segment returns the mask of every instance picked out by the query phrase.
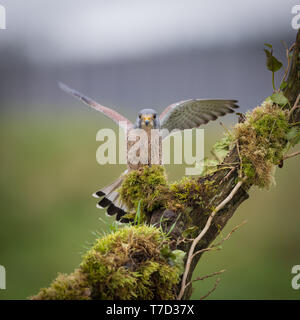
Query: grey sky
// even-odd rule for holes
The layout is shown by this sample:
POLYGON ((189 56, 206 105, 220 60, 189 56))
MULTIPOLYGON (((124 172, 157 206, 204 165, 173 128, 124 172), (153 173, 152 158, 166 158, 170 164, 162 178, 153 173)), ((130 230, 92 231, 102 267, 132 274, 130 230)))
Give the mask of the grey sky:
POLYGON ((16 44, 25 49, 33 59, 38 61, 47 59, 63 62, 67 60, 107 60, 134 57, 188 47, 199 46, 205 48, 216 45, 229 46, 251 41, 257 38, 264 39, 271 39, 276 33, 283 34, 296 32, 291 27, 292 14, 290 9, 298 2, 294 0, 252 0, 247 2, 239 0, 216 1, 202 0, 78 0, 0 0, 7 10, 7 30, 0 32, 0 46, 16 44))

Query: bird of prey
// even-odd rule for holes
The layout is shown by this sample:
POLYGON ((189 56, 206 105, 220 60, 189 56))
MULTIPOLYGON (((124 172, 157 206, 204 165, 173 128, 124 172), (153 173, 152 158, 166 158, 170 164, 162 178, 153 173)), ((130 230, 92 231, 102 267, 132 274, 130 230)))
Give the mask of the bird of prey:
MULTIPOLYGON (((160 115, 153 109, 143 109, 139 111, 135 123, 133 123, 117 112, 110 108, 103 106, 86 96, 70 88, 62 83, 58 83, 61 89, 82 101, 84 103, 98 111, 99 111, 119 125, 125 123, 129 135, 132 129, 143 129, 148 133, 153 129, 158 129, 161 131, 166 128, 169 133, 176 129, 182 130, 195 128, 214 120, 229 113, 233 113, 235 108, 238 108, 237 104, 237 100, 207 99, 195 99, 177 102, 168 106, 160 115)), ((127 207, 122 202, 117 191, 123 181, 125 174, 134 169, 138 168, 140 164, 134 165, 128 162, 126 171, 115 181, 111 184, 94 193, 95 198, 101 198, 97 205, 98 208, 107 208, 107 214, 112 215, 117 214, 116 220, 120 220, 127 212, 127 207)), ((161 139, 159 139, 159 156, 161 165, 161 139)), ((151 152, 148 152, 148 165, 151 165, 151 152)), ((148 139, 148 150, 151 150, 151 139, 148 139)))

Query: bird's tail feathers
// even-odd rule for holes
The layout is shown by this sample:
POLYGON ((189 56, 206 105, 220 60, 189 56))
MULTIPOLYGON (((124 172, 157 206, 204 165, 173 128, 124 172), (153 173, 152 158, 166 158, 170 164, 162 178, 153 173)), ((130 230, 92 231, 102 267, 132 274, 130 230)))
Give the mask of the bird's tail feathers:
POLYGON ((107 213, 110 217, 116 214, 116 220, 120 221, 125 222, 126 219, 122 219, 122 218, 128 211, 128 210, 127 206, 123 203, 122 202, 120 198, 120 195, 117 190, 121 187, 124 178, 124 174, 127 174, 127 169, 121 176, 112 183, 109 185, 101 189, 93 194, 93 196, 97 198, 101 198, 101 199, 97 204, 97 208, 98 208, 102 209, 107 208, 107 213))

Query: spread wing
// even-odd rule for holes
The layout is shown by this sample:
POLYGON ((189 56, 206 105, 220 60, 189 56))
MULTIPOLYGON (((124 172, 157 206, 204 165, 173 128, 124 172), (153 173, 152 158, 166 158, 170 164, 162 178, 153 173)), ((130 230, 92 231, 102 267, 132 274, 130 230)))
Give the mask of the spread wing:
POLYGON ((184 130, 185 129, 190 129, 198 127, 210 121, 215 120, 219 117, 227 114, 228 113, 233 113, 235 108, 239 108, 236 104, 238 100, 222 100, 216 99, 212 100, 200 99, 196 99, 194 100, 188 100, 175 103, 169 106, 164 110, 160 116, 161 128, 164 129, 168 129, 170 133, 174 129, 184 130))
POLYGON ((127 126, 127 129, 131 128, 133 125, 128 119, 117 112, 107 107, 103 106, 89 98, 89 97, 85 96, 82 94, 64 84, 60 82, 59 83, 59 87, 64 91, 77 98, 83 102, 84 103, 96 110, 102 112, 104 115, 112 120, 120 126, 124 128, 127 126))

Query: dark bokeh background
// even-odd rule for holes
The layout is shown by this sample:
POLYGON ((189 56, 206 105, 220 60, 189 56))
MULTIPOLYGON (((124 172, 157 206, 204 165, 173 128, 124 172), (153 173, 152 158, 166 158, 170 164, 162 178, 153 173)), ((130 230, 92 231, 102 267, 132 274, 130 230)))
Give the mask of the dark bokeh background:
MULTIPOLYGON (((297 32, 291 28, 291 9, 296 1, 252 1, 248 3, 231 0, 211 3, 200 1, 132 1, 128 4, 122 1, 93 1, 47 0, 43 1, 31 0, 24 2, 10 0, 1 2, 7 9, 7 30, 0 30, 0 139, 1 155, 0 188, 0 264, 5 266, 7 273, 7 290, 0 290, 0 299, 24 299, 50 283, 58 272, 71 272, 80 263, 81 255, 95 238, 92 232, 108 230, 113 220, 106 217, 103 211, 95 208, 95 200, 90 196, 94 191, 115 179, 123 170, 122 166, 101 166, 96 163, 95 154, 99 143, 95 141, 96 132, 103 127, 117 128, 96 112, 85 107, 58 89, 56 80, 61 80, 105 105, 110 106, 134 120, 136 112, 143 107, 154 107, 159 111, 169 104, 181 100, 193 98, 238 98, 242 111, 253 108, 272 92, 271 73, 265 69, 264 42, 273 43, 277 57, 284 61, 284 50, 280 41, 285 40, 290 46, 297 32)), ((298 192, 300 184, 299 158, 288 160, 284 168, 276 171, 276 185, 268 191, 252 190, 248 201, 242 204, 224 231, 224 235, 246 218, 248 223, 224 243, 222 251, 207 253, 199 265, 195 277, 226 268, 218 288, 210 297, 214 299, 300 299, 300 292, 291 288, 291 267, 300 263, 300 221, 298 192)), ((206 155, 215 140, 221 137, 223 130, 218 123, 207 126, 205 133, 206 155)), ((215 284, 213 279, 195 284, 194 300, 203 295, 215 284)), ((183 167, 169 165, 167 169, 171 181, 184 174, 183 167)), ((235 115, 225 119, 227 127, 236 122, 235 115)), ((283 76, 279 73, 277 83, 283 76)))

